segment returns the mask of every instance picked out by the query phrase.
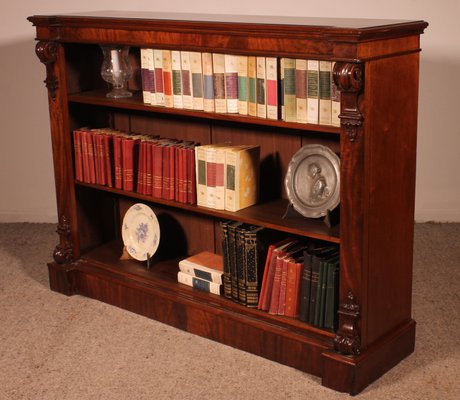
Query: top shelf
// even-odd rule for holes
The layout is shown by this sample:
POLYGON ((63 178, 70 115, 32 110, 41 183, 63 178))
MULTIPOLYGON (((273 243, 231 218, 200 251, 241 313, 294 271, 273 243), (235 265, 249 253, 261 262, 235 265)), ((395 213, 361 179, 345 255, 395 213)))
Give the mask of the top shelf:
POLYGON ((201 119, 220 121, 226 121, 245 124, 292 129, 309 132, 319 132, 328 133, 340 135, 340 128, 335 126, 311 124, 305 124, 253 117, 237 114, 225 114, 183 109, 162 107, 154 106, 143 102, 141 92, 134 92, 132 98, 112 99, 106 97, 107 90, 99 89, 96 90, 72 94, 69 95, 69 101, 75 103, 85 104, 115 108, 142 111, 163 114, 176 115, 201 119))

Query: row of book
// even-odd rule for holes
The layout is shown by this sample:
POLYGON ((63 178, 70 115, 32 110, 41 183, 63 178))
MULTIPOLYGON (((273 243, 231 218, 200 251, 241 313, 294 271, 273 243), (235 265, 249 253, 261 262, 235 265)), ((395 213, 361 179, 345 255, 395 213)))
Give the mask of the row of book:
POLYGON ((148 135, 132 134, 108 128, 98 129, 81 128, 73 131, 73 139, 75 166, 75 177, 77 181, 102 185, 128 191, 135 191, 141 194, 191 204, 196 204, 196 180, 195 151, 196 143, 181 141, 174 139, 148 135))
POLYGON ((316 327, 336 331, 339 288, 339 248, 333 245, 321 245, 293 238, 280 238, 281 233, 261 227, 233 221, 222 221, 222 256, 205 251, 179 262, 178 281, 195 288, 223 296, 245 306, 259 309, 274 315, 281 315, 299 319, 316 327))
POLYGON ((132 134, 108 128, 100 129, 81 128, 74 131, 73 136, 76 181, 102 185, 128 191, 132 191, 149 196, 223 210, 236 211, 254 204, 258 201, 260 150, 260 145, 237 145, 233 146, 228 143, 201 145, 195 142, 148 135, 132 134))
POLYGON ((339 126, 340 94, 332 78, 333 62, 328 61, 252 56, 145 48, 141 48, 141 73, 143 97, 144 102, 152 105, 220 113, 232 113, 276 120, 280 119, 290 122, 306 123, 339 126))

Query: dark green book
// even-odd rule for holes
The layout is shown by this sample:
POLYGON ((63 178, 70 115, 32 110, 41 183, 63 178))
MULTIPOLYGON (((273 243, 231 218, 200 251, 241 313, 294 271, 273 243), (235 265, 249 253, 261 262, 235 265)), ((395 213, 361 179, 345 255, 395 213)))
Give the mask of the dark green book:
POLYGON ((228 232, 228 225, 233 221, 222 221, 221 225, 222 241, 223 268, 224 269, 223 276, 223 280, 224 296, 231 299, 232 297, 231 277, 229 253, 228 232))
POLYGON ((244 235, 247 228, 244 224, 235 228, 236 263, 237 282, 238 288, 238 304, 247 305, 246 271, 245 260, 245 239, 244 235))
POLYGON ((325 303, 324 328, 332 330, 335 330, 337 325, 337 313, 339 292, 339 262, 338 260, 334 263, 330 264, 327 275, 327 279, 326 296, 325 303))
POLYGON ((312 256, 308 251, 304 251, 304 267, 301 279, 301 283, 299 305, 299 319, 304 322, 309 322, 309 310, 310 296, 311 280, 312 270, 311 266, 312 256))
POLYGON ((242 224, 241 222, 232 222, 227 225, 228 241, 229 263, 230 274, 231 280, 231 296, 233 301, 238 302, 238 276, 237 272, 236 249, 236 228, 242 224))
POLYGON ((338 262, 338 258, 336 256, 329 259, 325 259, 321 262, 320 271, 320 284, 318 292, 319 294, 319 301, 317 302, 317 306, 316 311, 317 315, 315 316, 317 321, 316 321, 315 325, 319 327, 324 327, 325 312, 326 298, 327 286, 327 282, 329 271, 333 267, 334 263, 338 262))

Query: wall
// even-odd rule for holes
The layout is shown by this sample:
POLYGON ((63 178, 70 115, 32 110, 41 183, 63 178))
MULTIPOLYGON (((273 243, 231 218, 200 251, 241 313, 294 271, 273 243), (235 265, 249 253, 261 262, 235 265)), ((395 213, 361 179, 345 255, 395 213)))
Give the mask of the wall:
POLYGON ((137 1, 124 2, 117 0, 107 1, 81 0, 77 3, 54 0, 12 2, 0 15, 0 81, 1 85, 0 112, 3 129, 0 140, 0 222, 56 222, 55 195, 53 178, 46 91, 42 82, 45 77, 45 69, 35 56, 34 29, 26 19, 30 15, 113 9, 194 12, 229 14, 250 14, 410 19, 422 19, 431 23, 421 41, 422 55, 420 88, 416 212, 416 221, 460 221, 460 188, 457 167, 460 144, 460 129, 455 119, 459 103, 460 81, 455 74, 460 68, 460 25, 457 21, 460 9, 458 0, 387 0, 378 4, 363 0, 343 2, 336 0, 325 2, 298 0, 285 0, 281 2, 234 0, 225 4, 208 0, 171 0, 167 2, 137 1))

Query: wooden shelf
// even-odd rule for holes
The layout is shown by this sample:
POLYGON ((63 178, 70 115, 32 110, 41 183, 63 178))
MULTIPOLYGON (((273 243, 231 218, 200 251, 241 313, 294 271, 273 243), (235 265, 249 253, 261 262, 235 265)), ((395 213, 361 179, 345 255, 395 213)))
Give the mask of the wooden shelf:
POLYGON ((333 243, 340 244, 340 225, 330 228, 324 223, 322 219, 304 218, 305 217, 282 219, 288 205, 288 200, 281 199, 259 204, 234 212, 203 207, 143 195, 133 192, 129 192, 100 185, 90 184, 75 181, 75 185, 116 194, 118 195, 175 208, 190 211, 195 213, 207 215, 222 219, 228 219, 245 222, 252 224, 293 234, 333 243))
POLYGON ((339 135, 340 131, 339 127, 325 125, 309 124, 304 124, 259 118, 235 114, 224 114, 173 108, 161 107, 150 105, 143 102, 142 97, 142 93, 137 91, 133 93, 133 97, 121 99, 110 99, 106 97, 107 90, 101 89, 72 94, 69 94, 69 102, 130 110, 150 112, 160 114, 188 117, 218 121, 223 121, 260 126, 275 127, 310 132, 319 132, 339 135))

